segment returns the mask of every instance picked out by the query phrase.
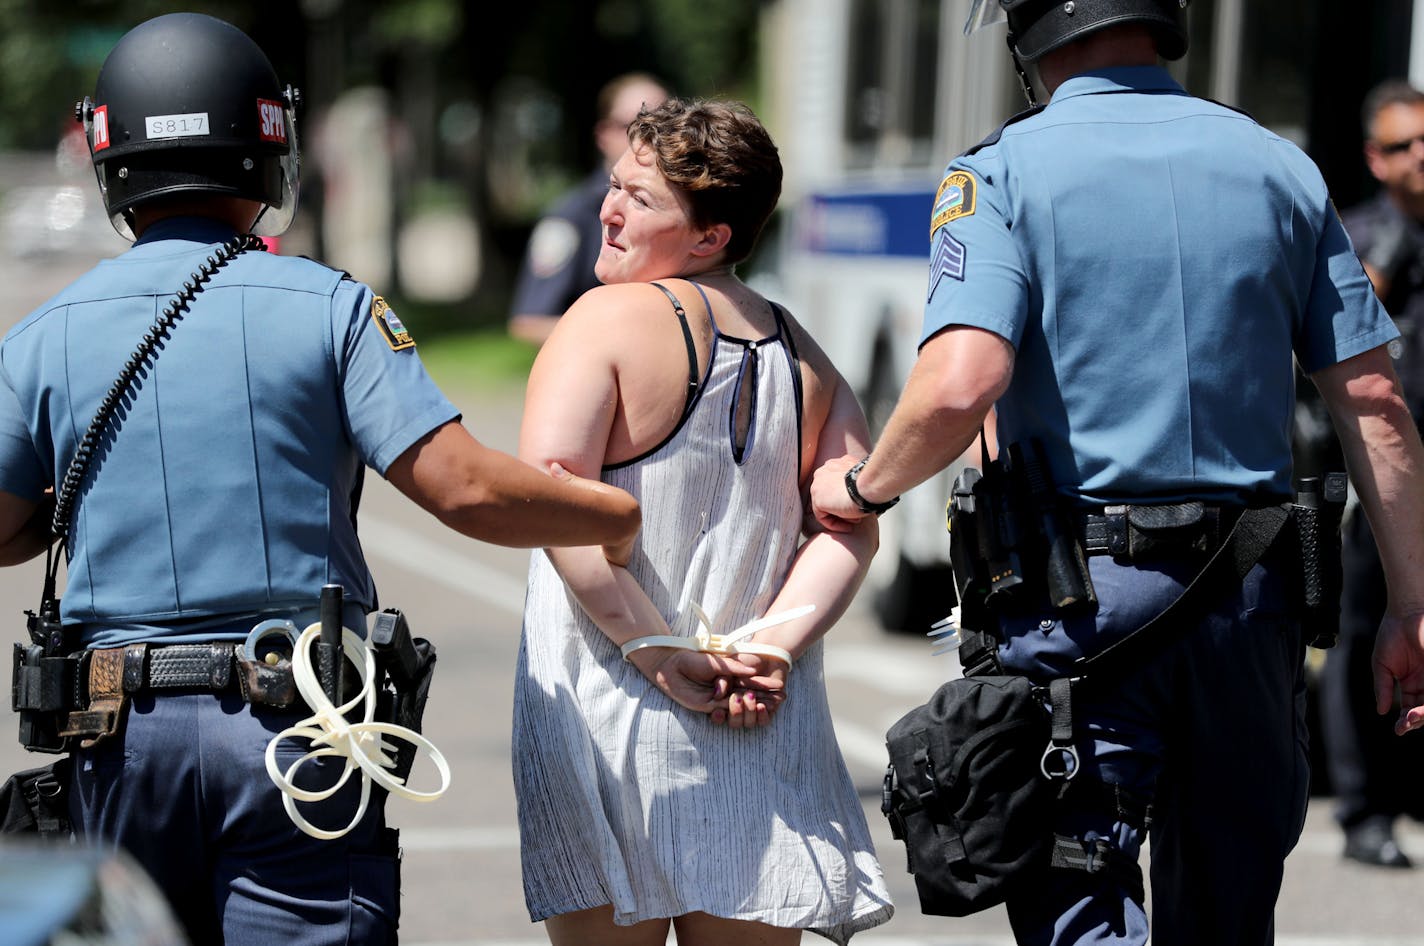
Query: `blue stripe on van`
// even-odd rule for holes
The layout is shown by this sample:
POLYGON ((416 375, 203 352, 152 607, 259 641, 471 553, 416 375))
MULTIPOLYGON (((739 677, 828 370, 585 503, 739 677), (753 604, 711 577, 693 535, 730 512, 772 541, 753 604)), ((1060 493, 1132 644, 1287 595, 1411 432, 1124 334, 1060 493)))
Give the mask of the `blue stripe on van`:
POLYGON ((929 226, 935 193, 931 190, 834 194, 812 194, 805 199, 797 229, 797 245, 802 251, 847 256, 888 256, 928 260, 930 251, 929 226))

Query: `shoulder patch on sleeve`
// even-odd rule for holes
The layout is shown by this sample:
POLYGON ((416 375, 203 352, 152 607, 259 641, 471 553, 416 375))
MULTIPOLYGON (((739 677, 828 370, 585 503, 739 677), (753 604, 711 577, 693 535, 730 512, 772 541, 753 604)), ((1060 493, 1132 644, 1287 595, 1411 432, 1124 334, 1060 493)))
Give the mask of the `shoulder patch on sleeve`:
POLYGON ((415 343, 409 332, 399 318, 382 297, 374 295, 371 306, 371 316, 386 341, 394 352, 415 347, 415 343))
POLYGON ((937 190, 934 203, 930 234, 931 240, 939 228, 953 220, 974 214, 977 192, 977 182, 973 174, 962 170, 951 171, 944 179, 937 190))

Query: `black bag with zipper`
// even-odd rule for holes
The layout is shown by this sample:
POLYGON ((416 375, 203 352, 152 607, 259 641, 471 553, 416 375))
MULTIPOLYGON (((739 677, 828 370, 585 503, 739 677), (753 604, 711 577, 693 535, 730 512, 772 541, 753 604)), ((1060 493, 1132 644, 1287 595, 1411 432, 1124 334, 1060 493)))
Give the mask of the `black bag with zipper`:
POLYGON ((1052 834, 1052 800, 1058 786, 1040 773, 1040 759, 1049 740, 1050 719, 1028 678, 1014 674, 957 678, 941 686, 928 701, 899 720, 886 734, 890 758, 883 805, 895 838, 903 840, 924 913, 962 917, 1003 901, 1013 881, 1041 858, 1052 834))
POLYGON ((47 839, 68 838, 71 830, 68 808, 69 781, 72 764, 69 756, 64 756, 49 765, 19 772, 0 785, 0 834, 34 834, 47 839))

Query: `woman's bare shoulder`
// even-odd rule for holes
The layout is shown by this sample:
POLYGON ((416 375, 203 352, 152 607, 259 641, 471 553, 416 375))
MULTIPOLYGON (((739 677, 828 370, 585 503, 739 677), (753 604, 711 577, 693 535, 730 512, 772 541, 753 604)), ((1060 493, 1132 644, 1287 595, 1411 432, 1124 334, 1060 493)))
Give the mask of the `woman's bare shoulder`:
POLYGON ((558 338, 575 339, 582 343, 615 333, 620 336, 629 331, 636 331, 654 317, 665 315, 672 310, 667 298, 651 283, 626 283, 595 287, 585 292, 566 310, 556 326, 550 341, 554 343, 558 338))

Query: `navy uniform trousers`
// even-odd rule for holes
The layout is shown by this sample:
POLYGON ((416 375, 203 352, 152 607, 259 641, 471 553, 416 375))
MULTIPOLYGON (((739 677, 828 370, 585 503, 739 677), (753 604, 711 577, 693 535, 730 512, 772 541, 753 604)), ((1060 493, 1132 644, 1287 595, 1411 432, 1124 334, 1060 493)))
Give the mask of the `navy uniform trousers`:
MULTIPOLYGON (((317 840, 299 831, 283 809, 281 794, 265 770, 264 754, 270 738, 307 715, 306 709, 282 710, 246 704, 237 693, 173 691, 157 695, 144 692, 133 697, 122 732, 91 749, 76 750, 70 809, 76 828, 84 835, 118 845, 136 857, 167 896, 195 946, 334 946, 395 943, 399 908, 399 868, 394 833, 384 828, 384 792, 373 787, 366 815, 352 831, 337 840, 317 840)), ((307 820, 322 828, 338 829, 348 823, 358 807, 359 772, 329 801, 298 806, 307 820)), ((346 762, 340 757, 308 762, 297 784, 313 790, 334 784, 346 762)), ((276 757, 283 771, 310 747, 304 740, 283 740, 276 757)))
MULTIPOLYGON (((1083 777, 1120 785, 1152 802, 1150 879, 1153 946, 1262 946, 1272 941, 1274 908, 1282 879, 1284 860, 1303 828, 1309 785, 1303 642, 1295 612, 1288 557, 1272 551, 1235 590, 1225 589, 1207 617, 1143 656, 1139 666, 1074 698, 1074 713, 1083 777)), ((1096 613, 1060 620, 1051 614, 1000 618, 1006 637, 999 654, 1007 669, 1041 678, 1145 624, 1178 596, 1202 563, 1126 566, 1104 556, 1088 559, 1099 601, 1096 613)), ((1014 932, 1020 944, 1145 944, 1148 937, 1147 911, 1118 874, 1046 867, 1007 907, 1014 932)), ((1145 835, 1103 807, 1066 805, 1057 833, 1090 841, 1102 837, 1136 861, 1145 835)))

